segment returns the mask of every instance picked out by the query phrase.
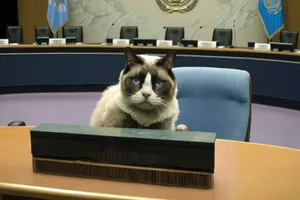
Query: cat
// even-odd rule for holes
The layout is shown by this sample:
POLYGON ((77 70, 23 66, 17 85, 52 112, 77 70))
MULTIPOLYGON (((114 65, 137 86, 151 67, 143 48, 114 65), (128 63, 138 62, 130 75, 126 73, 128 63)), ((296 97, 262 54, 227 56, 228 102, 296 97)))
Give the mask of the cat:
POLYGON ((138 55, 129 47, 125 47, 125 68, 120 72, 119 81, 116 85, 110 86, 103 92, 102 97, 98 102, 92 113, 90 121, 90 126, 99 127, 139 128, 155 129, 164 130, 187 131, 187 128, 183 123, 175 127, 175 123, 179 115, 179 107, 177 97, 177 89, 176 78, 172 70, 176 55, 174 50, 169 51, 164 57, 149 55, 138 55))

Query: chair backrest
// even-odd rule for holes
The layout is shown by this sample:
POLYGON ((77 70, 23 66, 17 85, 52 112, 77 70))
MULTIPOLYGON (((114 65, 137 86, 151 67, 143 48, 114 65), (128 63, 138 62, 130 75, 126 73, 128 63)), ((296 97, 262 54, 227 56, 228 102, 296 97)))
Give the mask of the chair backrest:
POLYGON ((297 49, 298 45, 298 38, 299 32, 295 31, 282 30, 280 33, 280 42, 285 43, 291 43, 293 44, 295 49, 297 49))
POLYGON ((227 46, 232 46, 233 34, 233 33, 232 29, 215 28, 213 32, 212 40, 214 41, 218 41, 220 46, 224 46, 229 47, 227 46))
POLYGON ((6 38, 9 39, 9 43, 17 43, 22 44, 23 42, 23 30, 21 26, 7 26, 6 33, 6 38))
POLYGON ((186 124, 190 132, 191 131, 214 132, 219 139, 223 139, 243 141, 249 141, 250 136, 251 118, 251 94, 252 94, 250 77, 249 72, 242 70, 208 67, 177 67, 173 69, 176 77, 178 86, 178 98, 180 110, 179 118, 176 124, 186 124))
POLYGON ((165 40, 171 40, 173 41, 173 45, 177 45, 177 44, 181 43, 182 39, 184 39, 185 35, 185 32, 184 27, 167 27, 165 33, 165 40))
POLYGON ((46 37, 53 38, 53 34, 49 26, 36 26, 35 29, 35 38, 37 41, 37 37, 46 37))
POLYGON ((62 35, 64 38, 69 37, 75 37, 77 38, 77 42, 83 42, 83 30, 82 26, 64 26, 62 29, 62 35))
POLYGON ((120 39, 129 39, 132 44, 132 40, 135 38, 138 38, 139 37, 138 34, 138 27, 136 26, 122 26, 120 30, 120 39))

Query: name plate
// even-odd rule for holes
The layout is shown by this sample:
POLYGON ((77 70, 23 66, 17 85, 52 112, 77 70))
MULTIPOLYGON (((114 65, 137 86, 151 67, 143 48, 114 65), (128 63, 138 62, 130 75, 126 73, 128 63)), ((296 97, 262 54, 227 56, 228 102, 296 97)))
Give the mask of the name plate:
POLYGON ((130 45, 130 40, 128 39, 113 39, 113 45, 130 45))
POLYGON ((171 40, 158 40, 156 41, 157 45, 158 46, 173 46, 173 41, 171 40))
POLYGON ((217 42, 215 41, 198 41, 198 47, 205 48, 217 48, 217 42))
POLYGON ((65 45, 66 43, 66 38, 49 38, 49 45, 65 45))
POLYGON ((254 50, 263 50, 270 51, 271 49, 271 45, 268 43, 255 43, 254 48, 254 50))
POLYGON ((0 39, 0 45, 9 45, 9 39, 0 39))

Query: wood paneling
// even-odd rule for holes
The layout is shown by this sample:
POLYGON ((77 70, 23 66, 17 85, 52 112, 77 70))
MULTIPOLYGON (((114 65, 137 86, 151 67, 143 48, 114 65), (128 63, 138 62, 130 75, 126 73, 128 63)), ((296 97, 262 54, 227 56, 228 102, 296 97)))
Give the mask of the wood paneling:
MULTIPOLYGON (((300 5, 300 0, 283 0, 284 15, 285 21, 285 28, 286 30, 299 31, 300 33, 300 21, 299 23, 300 15, 300 9, 299 11, 300 5)), ((298 41, 298 48, 300 48, 300 38, 298 41)))
POLYGON ((34 42, 34 36, 35 36, 34 32, 35 26, 46 26, 48 25, 47 16, 47 10, 48 0, 18 0, 18 9, 19 25, 23 27, 23 33, 24 41, 25 43, 30 42, 34 42))

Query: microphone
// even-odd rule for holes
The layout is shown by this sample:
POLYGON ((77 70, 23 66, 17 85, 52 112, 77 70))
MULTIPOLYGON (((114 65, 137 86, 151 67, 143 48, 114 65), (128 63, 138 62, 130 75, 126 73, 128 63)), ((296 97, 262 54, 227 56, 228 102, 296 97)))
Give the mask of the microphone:
POLYGON ((107 33, 106 38, 107 39, 113 26, 114 26, 114 23, 112 23, 107 33))
POLYGON ((234 46, 236 49, 237 45, 236 34, 236 30, 235 26, 236 28, 235 24, 235 20, 233 20, 233 28, 234 34, 233 32, 234 36, 234 46))
POLYGON ((199 30, 203 28, 203 26, 200 26, 194 33, 191 38, 192 39, 193 39, 195 35, 199 30))

